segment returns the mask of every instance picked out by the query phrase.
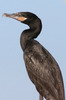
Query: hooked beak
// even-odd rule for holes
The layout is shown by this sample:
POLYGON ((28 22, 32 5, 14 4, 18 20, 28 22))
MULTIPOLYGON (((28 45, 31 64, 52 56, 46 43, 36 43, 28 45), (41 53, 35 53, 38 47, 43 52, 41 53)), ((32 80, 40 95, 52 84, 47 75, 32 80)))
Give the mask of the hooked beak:
POLYGON ((3 16, 8 17, 15 19, 19 21, 23 21, 22 22, 26 20, 27 18, 23 16, 22 16, 18 13, 9 14, 5 13, 4 12, 3 16))

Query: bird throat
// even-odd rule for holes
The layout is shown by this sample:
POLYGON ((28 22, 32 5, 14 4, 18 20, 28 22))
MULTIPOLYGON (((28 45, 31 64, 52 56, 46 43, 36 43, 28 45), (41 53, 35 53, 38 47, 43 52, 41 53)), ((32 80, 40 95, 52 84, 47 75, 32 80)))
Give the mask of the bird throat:
POLYGON ((23 31, 21 35, 20 40, 21 47, 23 50, 23 52, 26 48, 26 45, 33 40, 40 34, 42 27, 42 25, 40 21, 36 21, 35 23, 28 27, 30 27, 30 28, 26 30, 23 31))

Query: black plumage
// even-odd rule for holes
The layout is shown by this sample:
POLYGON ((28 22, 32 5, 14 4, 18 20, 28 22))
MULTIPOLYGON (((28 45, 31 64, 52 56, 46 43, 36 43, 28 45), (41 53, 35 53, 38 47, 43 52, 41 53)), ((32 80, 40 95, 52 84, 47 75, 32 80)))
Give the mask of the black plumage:
POLYGON ((65 100, 64 87, 62 75, 59 67, 56 61, 50 53, 37 41, 35 39, 40 33, 42 28, 42 24, 40 19, 34 14, 29 12, 18 12, 20 13, 12 14, 4 14, 6 17, 10 17, 22 22, 23 23, 28 25, 29 27, 29 29, 24 30, 21 35, 20 40, 21 47, 23 51, 23 55, 25 63, 26 68, 29 76, 31 80, 34 84, 41 97, 40 97, 42 100, 44 96, 46 99, 47 100, 65 100))

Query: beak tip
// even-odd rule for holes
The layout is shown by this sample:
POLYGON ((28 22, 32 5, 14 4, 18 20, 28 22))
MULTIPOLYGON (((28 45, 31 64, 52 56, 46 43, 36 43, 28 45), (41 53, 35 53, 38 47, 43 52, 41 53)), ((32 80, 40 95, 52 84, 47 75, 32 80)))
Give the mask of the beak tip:
POLYGON ((8 17, 9 17, 9 14, 5 13, 1 16, 8 17))
POLYGON ((5 16, 6 18, 6 13, 5 13, 1 16, 5 16))

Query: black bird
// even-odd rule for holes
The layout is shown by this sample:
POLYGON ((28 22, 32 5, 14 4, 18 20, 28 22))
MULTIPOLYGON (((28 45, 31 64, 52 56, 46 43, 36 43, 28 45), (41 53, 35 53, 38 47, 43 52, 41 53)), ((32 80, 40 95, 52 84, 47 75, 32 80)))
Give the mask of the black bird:
POLYGON ((20 13, 6 14, 5 12, 4 16, 12 18, 17 20, 23 23, 28 25, 29 27, 29 29, 24 30, 21 35, 20 40, 21 47, 23 51, 23 55, 25 63, 25 64, 29 77, 34 84, 36 88, 40 95, 40 99, 43 100, 43 97, 47 99, 45 100, 65 100, 64 86, 63 81, 62 75, 59 67, 56 61, 50 53, 37 41, 34 39, 40 34, 42 27, 42 23, 40 19, 41 18, 38 18, 35 14, 28 12, 18 12, 20 13))

